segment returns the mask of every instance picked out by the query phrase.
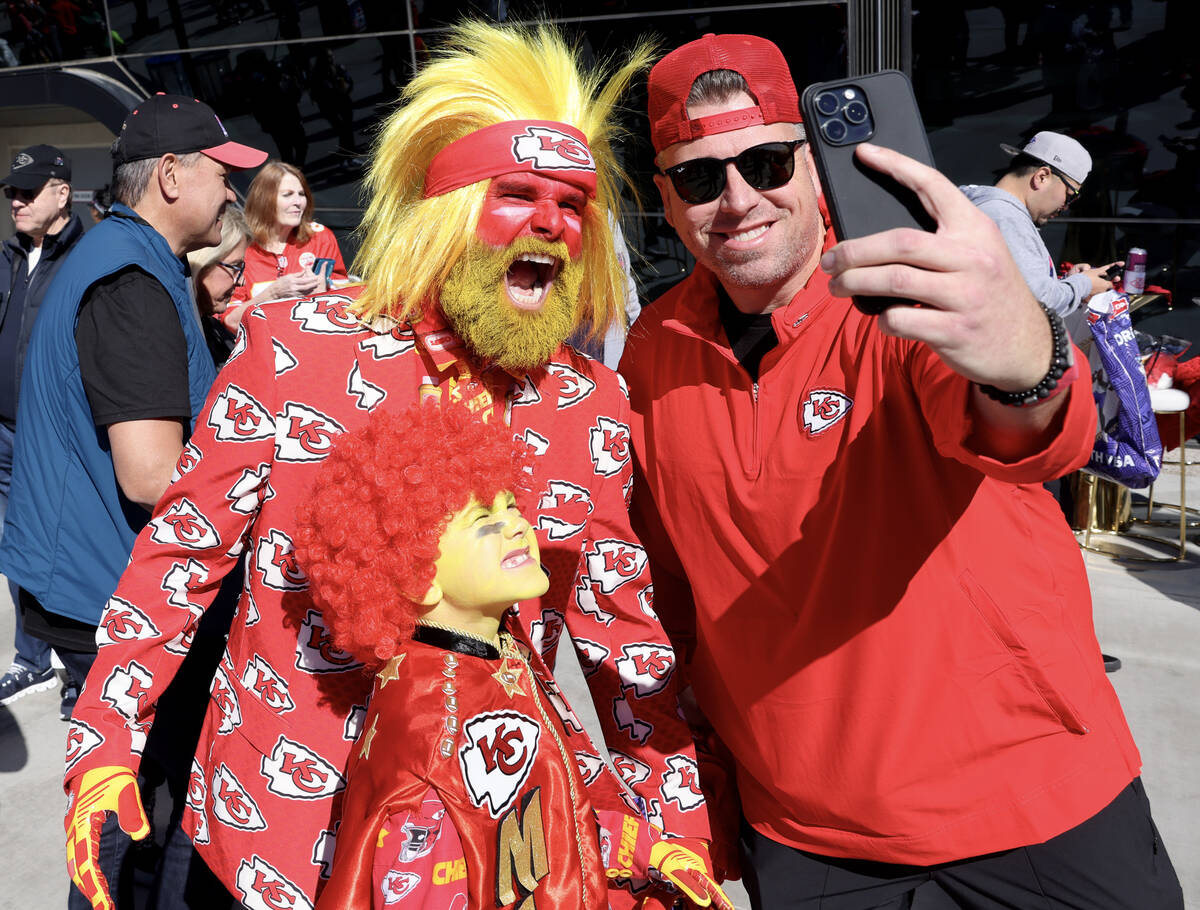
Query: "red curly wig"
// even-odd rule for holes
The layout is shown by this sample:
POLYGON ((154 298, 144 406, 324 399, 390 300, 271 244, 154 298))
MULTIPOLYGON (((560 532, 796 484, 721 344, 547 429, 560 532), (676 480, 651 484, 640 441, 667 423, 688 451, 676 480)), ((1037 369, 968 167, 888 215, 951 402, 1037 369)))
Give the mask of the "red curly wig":
POLYGON ((365 427, 340 437, 323 465, 324 469, 297 513, 296 555, 309 580, 313 599, 322 610, 336 645, 372 668, 387 660, 411 637, 417 617, 427 609, 420 602, 435 578, 440 538, 452 516, 468 504, 472 497, 489 504, 501 491, 513 491, 524 510, 533 487, 534 453, 501 422, 486 423, 462 406, 427 403, 399 413, 376 413, 365 427))

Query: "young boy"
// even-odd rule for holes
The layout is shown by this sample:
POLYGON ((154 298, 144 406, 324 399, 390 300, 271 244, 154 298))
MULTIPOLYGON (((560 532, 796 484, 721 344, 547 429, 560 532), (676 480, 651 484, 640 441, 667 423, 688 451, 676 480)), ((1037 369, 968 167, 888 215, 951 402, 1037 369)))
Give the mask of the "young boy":
POLYGON ((608 770, 543 663, 508 616, 515 602, 544 595, 548 587, 535 535, 517 502, 533 488, 533 454, 502 424, 486 424, 463 407, 432 405, 376 416, 364 429, 340 438, 298 519, 297 554, 338 647, 378 671, 362 734, 351 756, 331 879, 320 896, 318 908, 462 910, 479 907, 603 908, 633 904, 632 891, 681 892, 699 906, 733 907, 708 875, 703 843, 667 838, 646 820, 637 800, 608 770), (609 891, 609 881, 631 889, 609 891))

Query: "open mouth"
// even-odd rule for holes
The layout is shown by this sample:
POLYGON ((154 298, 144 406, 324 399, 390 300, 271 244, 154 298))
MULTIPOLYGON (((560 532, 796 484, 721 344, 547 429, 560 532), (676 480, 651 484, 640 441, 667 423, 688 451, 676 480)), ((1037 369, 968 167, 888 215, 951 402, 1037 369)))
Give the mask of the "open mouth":
POLYGON ((505 276, 505 286, 510 299, 517 310, 536 311, 541 308, 562 266, 562 262, 556 256, 531 252, 520 254, 510 265, 505 276))
POLYGON ((500 563, 502 569, 512 569, 519 568, 531 562, 530 549, 527 547, 509 553, 500 563))

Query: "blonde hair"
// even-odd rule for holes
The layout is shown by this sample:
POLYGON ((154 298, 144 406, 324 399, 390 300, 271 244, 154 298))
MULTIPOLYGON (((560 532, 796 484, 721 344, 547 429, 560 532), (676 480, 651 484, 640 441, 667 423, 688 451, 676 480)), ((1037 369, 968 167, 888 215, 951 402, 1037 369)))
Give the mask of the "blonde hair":
POLYGON ((302 247, 310 241, 313 232, 310 225, 314 209, 314 201, 310 187, 302 171, 293 165, 279 160, 272 160, 265 163, 255 176, 247 193, 245 208, 246 219, 254 240, 261 246, 273 241, 276 235, 279 187, 284 175, 291 175, 298 180, 305 195, 306 200, 300 223, 293 231, 295 244, 302 247))
POLYGON ((531 27, 497 26, 469 20, 452 29, 432 60, 403 89, 400 108, 388 118, 375 138, 371 166, 364 182, 369 201, 359 232, 362 240, 352 271, 364 277, 366 287, 353 306, 365 320, 383 314, 402 319, 418 319, 422 302, 436 299, 451 269, 472 238, 481 211, 487 182, 482 181, 427 200, 422 196, 426 171, 433 157, 447 144, 486 126, 511 120, 537 119, 564 122, 581 130, 587 138, 597 169, 597 195, 584 210, 582 259, 584 276, 575 323, 600 338, 613 320, 624 320, 624 275, 615 255, 609 217, 619 218, 621 188, 631 186, 611 146, 620 133, 614 114, 619 97, 653 57, 653 47, 641 41, 625 59, 584 72, 578 49, 569 47, 558 31, 547 24, 531 27))

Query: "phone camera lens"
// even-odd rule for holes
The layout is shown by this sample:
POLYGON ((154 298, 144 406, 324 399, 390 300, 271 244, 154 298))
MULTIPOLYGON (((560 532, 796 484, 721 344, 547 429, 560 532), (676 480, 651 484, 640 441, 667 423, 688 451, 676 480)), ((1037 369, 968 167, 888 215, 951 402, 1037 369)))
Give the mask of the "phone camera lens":
POLYGON ((815 103, 815 107, 820 114, 827 116, 833 115, 838 110, 839 104, 839 100, 833 92, 823 92, 817 96, 815 103))
POLYGON ((848 131, 846 125, 840 120, 830 120, 823 124, 822 128, 828 140, 834 143, 839 143, 844 139, 848 131))
POLYGON ((846 120, 853 124, 861 124, 868 118, 868 110, 865 104, 860 101, 852 101, 846 105, 844 113, 846 120))

